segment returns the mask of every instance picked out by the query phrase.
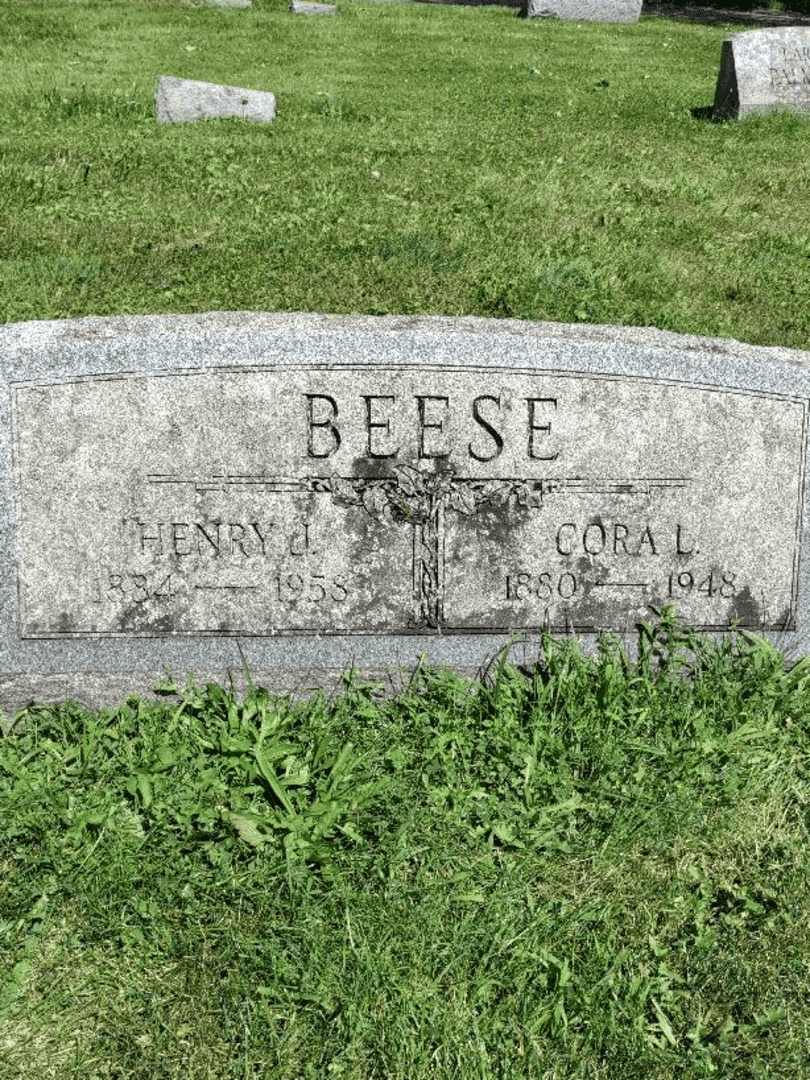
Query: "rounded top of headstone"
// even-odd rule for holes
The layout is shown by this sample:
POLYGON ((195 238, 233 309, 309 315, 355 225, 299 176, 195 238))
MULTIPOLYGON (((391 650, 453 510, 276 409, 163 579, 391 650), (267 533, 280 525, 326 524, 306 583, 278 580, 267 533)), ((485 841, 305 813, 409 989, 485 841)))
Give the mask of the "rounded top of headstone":
POLYGON ((198 336, 284 332, 307 334, 334 334, 343 332, 371 334, 452 335, 486 335, 503 342, 508 338, 563 339, 572 343, 606 343, 669 350, 682 350, 738 357, 746 360, 784 361, 810 368, 810 352, 777 345, 754 345, 733 339, 678 333, 653 327, 634 327, 609 324, 565 323, 486 318, 475 316, 413 315, 356 315, 291 312, 214 311, 205 313, 93 316, 61 320, 47 320, 10 323, 0 326, 0 350, 25 349, 51 345, 60 340, 74 343, 154 336, 198 336))
POLYGON ((810 26, 788 25, 789 26, 762 27, 751 30, 740 31, 730 35, 725 40, 732 38, 736 40, 743 39, 753 40, 764 39, 782 39, 789 41, 795 38, 801 40, 810 40, 810 26))

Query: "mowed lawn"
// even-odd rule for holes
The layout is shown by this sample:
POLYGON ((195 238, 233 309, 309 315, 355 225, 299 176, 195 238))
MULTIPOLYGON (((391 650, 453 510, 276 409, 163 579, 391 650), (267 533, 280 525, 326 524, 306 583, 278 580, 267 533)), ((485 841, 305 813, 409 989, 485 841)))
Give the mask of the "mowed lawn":
MULTIPOLYGON (((0 742, 0 1080, 698 1080, 795 1080, 810 1077, 810 668, 748 634, 711 649, 665 610, 638 627, 638 662, 607 636, 594 660, 545 636, 528 675, 501 661, 474 683, 420 665, 394 698, 348 671, 339 692, 298 701, 188 682, 179 697, 151 706, 133 696, 112 710, 31 704, 0 742)), ((745 28, 645 17, 633 25, 521 21, 511 9, 341 2, 337 18, 294 17, 280 0, 228 12, 163 2, 2 3, 0 11, 0 322, 120 313, 240 310, 458 314, 648 326, 809 349, 808 119, 785 114, 722 124, 709 121, 723 36, 745 28), (172 127, 154 122, 153 95, 160 73, 273 91, 279 114, 270 126, 227 120, 172 127)))
POLYGON ((801 348, 810 344, 810 166, 807 117, 786 115, 715 124, 705 115, 714 98, 722 39, 745 24, 706 24, 645 15, 634 25, 520 19, 510 8, 344 2, 336 17, 293 16, 284 0, 255 0, 252 10, 195 8, 178 0, 0 4, 0 321, 132 312, 242 310, 471 315, 647 326, 801 348), (160 74, 273 91, 279 112, 271 125, 224 119, 177 126, 155 123, 153 94, 160 74))

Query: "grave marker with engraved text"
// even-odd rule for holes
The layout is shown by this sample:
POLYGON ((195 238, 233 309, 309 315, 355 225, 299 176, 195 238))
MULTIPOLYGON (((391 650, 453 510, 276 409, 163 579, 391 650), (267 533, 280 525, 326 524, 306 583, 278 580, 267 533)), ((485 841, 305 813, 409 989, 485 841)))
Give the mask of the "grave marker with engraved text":
POLYGON ((533 642, 541 629, 577 634, 588 652, 602 631, 629 632, 656 607, 674 603, 686 624, 712 635, 739 626, 767 633, 782 631, 801 649, 808 642, 805 462, 810 381, 806 354, 636 329, 421 317, 219 314, 96 318, 6 326, 0 332, 5 423, 0 425, 0 528, 7 539, 0 569, 0 702, 5 708, 54 686, 86 703, 107 700, 126 672, 130 690, 147 694, 163 667, 222 675, 241 664, 235 637, 264 684, 276 688, 339 671, 352 661, 364 670, 425 659, 472 672, 515 634, 533 642))
POLYGON ((714 118, 736 118, 781 107, 801 112, 810 111, 810 27, 795 26, 761 29, 734 34, 723 41, 713 112, 714 118))
POLYGON ((227 369, 178 375, 106 377, 14 389, 20 548, 20 637, 215 633, 225 635, 507 632, 545 627, 591 632, 629 628, 654 605, 677 601, 692 625, 719 630, 737 616, 747 626, 772 628, 791 620, 797 566, 784 537, 798 531, 805 411, 801 401, 611 376, 401 367, 370 363, 362 368, 227 369), (751 484, 765 447, 771 483, 751 484))

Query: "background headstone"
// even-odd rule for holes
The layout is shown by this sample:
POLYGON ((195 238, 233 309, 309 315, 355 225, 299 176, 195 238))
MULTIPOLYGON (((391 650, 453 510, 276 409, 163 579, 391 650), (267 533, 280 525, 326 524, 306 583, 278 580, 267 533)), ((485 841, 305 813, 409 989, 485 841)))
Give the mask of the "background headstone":
POLYGON ((795 26, 753 30, 732 35, 723 41, 713 112, 715 118, 738 118, 754 112, 763 112, 780 106, 810 112, 810 27, 795 26))
POLYGON ((164 75, 159 77, 155 101, 157 121, 167 123, 181 123, 213 118, 241 118, 261 122, 269 122, 275 118, 276 108, 275 96, 271 92, 214 84, 202 81, 182 79, 164 75))
POLYGON ((242 651, 258 683, 275 692, 335 683, 347 665, 372 674, 394 664, 411 669, 419 656, 472 675, 517 633, 512 657, 525 664, 538 658, 540 629, 577 635, 590 655, 601 631, 624 633, 632 656, 638 622, 669 602, 707 638, 726 632, 733 618, 797 654, 810 653, 810 553, 805 472, 810 353, 644 329, 465 318, 213 313, 196 315, 115 316, 0 326, 0 702, 7 717, 31 698, 70 697, 89 707, 120 702, 130 691, 150 698, 166 664, 182 689, 186 671, 227 684, 228 669, 241 679, 242 651))
POLYGON ((548 17, 580 21, 631 22, 637 21, 641 12, 642 0, 523 0, 522 14, 529 18, 548 17))
POLYGON ((252 7, 252 0, 204 0, 201 6, 212 7, 245 9, 252 7))
POLYGON ((307 0, 291 0, 291 11, 296 14, 319 15, 332 15, 336 14, 336 6, 334 5, 310 2, 307 0))

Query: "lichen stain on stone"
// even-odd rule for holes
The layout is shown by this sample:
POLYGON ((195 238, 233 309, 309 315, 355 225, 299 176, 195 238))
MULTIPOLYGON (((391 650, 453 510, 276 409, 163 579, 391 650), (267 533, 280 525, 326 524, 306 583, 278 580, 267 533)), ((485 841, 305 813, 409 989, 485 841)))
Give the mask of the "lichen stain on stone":
POLYGON ((507 550, 515 545, 519 538, 520 531, 529 524, 531 515, 538 513, 533 508, 520 506, 513 498, 501 504, 486 503, 471 516, 471 526, 482 541, 507 550))
POLYGON ((352 476, 359 479, 390 479, 392 475, 392 458, 369 458, 365 456, 359 456, 354 459, 352 465, 352 476))
MULTIPOLYGON (((746 586, 734 595, 725 617, 730 623, 739 618, 742 627, 753 628, 762 626, 761 608, 757 603, 750 589, 746 586)), ((721 577, 723 571, 717 571, 721 577)))
POLYGON ((169 633, 174 633, 179 631, 176 614, 168 613, 157 616, 151 615, 144 605, 136 605, 126 608, 119 617, 118 626, 119 632, 144 632, 156 634, 169 633))
POLYGON ((795 613, 792 608, 789 606, 784 609, 779 617, 774 621, 774 625, 785 630, 795 630, 795 613))

